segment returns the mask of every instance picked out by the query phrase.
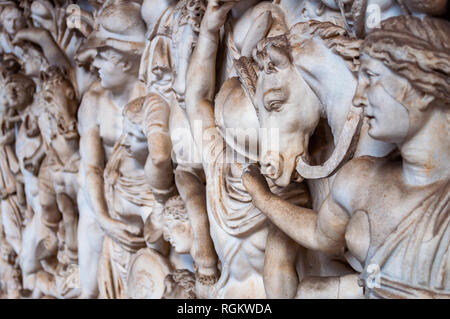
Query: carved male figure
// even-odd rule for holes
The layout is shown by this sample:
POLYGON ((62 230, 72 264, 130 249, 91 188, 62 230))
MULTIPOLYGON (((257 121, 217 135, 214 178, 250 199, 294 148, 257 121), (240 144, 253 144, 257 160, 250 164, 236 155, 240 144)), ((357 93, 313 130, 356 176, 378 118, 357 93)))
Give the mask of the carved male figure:
POLYGON ((140 229, 133 225, 129 225, 110 217, 105 196, 103 173, 106 163, 109 159, 113 148, 122 133, 122 110, 128 102, 138 97, 145 95, 144 87, 137 80, 140 54, 143 49, 145 29, 145 25, 140 16, 139 5, 133 2, 119 1, 106 6, 98 18, 98 30, 92 33, 86 44, 86 48, 96 49, 96 54, 93 65, 98 71, 100 78, 84 96, 78 113, 80 140, 80 150, 81 160, 79 178, 81 190, 78 194, 78 204, 80 215, 78 241, 80 273, 83 297, 96 297, 98 293, 97 282, 97 270, 103 244, 104 232, 113 239, 122 243, 132 242, 139 239, 140 229))

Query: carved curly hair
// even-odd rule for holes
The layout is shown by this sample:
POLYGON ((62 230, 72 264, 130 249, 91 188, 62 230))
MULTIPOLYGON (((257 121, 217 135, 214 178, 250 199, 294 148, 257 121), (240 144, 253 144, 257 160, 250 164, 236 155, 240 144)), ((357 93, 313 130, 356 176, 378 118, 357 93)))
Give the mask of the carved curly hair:
POLYGON ((177 4, 174 11, 175 13, 175 21, 177 21, 176 26, 182 26, 188 24, 190 24, 195 31, 199 32, 201 21, 206 10, 207 4, 205 0, 180 0, 177 4))
POLYGON ((412 86, 443 101, 446 105, 450 105, 450 23, 444 20, 426 17, 422 19, 412 16, 401 16, 388 19, 381 23, 381 28, 373 31, 367 36, 361 48, 361 52, 381 61, 392 70, 409 80, 412 86))
POLYGON ((279 49, 284 52, 289 52, 289 60, 293 60, 292 52, 306 40, 316 37, 320 38, 328 48, 341 57, 346 61, 352 71, 357 71, 359 67, 359 49, 362 41, 355 38, 349 35, 346 29, 331 22, 322 22, 314 20, 295 24, 288 33, 274 37, 270 37, 262 40, 258 43, 254 56, 255 60, 262 70, 263 67, 267 73, 268 66, 270 70, 270 60, 267 53, 268 47, 274 47, 279 49))
POLYGON ((164 281, 166 288, 169 282, 177 286, 181 286, 187 295, 187 299, 196 299, 195 286, 195 275, 187 269, 175 269, 171 274, 167 275, 164 281))
POLYGON ((189 218, 188 217, 186 208, 181 196, 177 195, 176 195, 167 200, 165 204, 164 215, 169 218, 183 222, 189 222, 189 218))

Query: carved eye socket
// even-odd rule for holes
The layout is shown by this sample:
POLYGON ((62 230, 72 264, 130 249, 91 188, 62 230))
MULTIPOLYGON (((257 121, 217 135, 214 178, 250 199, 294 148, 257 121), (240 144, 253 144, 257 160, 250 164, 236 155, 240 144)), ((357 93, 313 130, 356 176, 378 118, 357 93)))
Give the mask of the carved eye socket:
POLYGON ((269 62, 266 67, 266 73, 270 73, 268 74, 275 72, 276 70, 275 65, 271 62, 269 62))
POLYGON ((281 110, 284 104, 284 101, 280 100, 273 100, 271 101, 267 101, 269 102, 265 103, 265 109, 269 112, 277 112, 281 110))
POLYGON ((364 72, 368 79, 371 80, 375 78, 378 74, 375 73, 370 70, 366 69, 365 68, 364 72))

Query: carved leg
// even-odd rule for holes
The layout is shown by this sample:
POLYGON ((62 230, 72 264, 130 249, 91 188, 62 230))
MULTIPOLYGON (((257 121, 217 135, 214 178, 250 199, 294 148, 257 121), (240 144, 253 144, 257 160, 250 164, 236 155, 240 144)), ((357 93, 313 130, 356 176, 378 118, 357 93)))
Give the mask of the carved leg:
POLYGON ((77 260, 77 240, 78 214, 77 209, 72 199, 68 195, 61 193, 57 195, 57 203, 59 209, 62 213, 65 229, 66 237, 66 241, 67 247, 69 251, 71 262, 72 260, 75 264, 77 260))
POLYGON ((11 195, 6 199, 1 201, 1 221, 3 226, 3 230, 5 234, 7 242, 11 245, 17 255, 19 256, 21 252, 21 246, 22 230, 21 232, 22 223, 19 205, 18 205, 16 195, 11 195))
POLYGON ((56 194, 53 184, 50 169, 47 165, 43 164, 41 168, 39 175, 39 200, 42 210, 41 217, 44 225, 45 225, 56 235, 59 223, 61 219, 61 214, 59 210, 57 205, 56 194))
POLYGON ((176 169, 175 179, 178 190, 185 204, 189 217, 194 236, 193 258, 198 268, 199 274, 209 278, 218 277, 217 270, 217 255, 210 234, 210 227, 207 212, 205 187, 198 177, 189 172, 176 169))
POLYGON ((271 299, 278 299, 282 298, 287 299, 291 299, 295 297, 298 287, 299 280, 296 268, 296 264, 299 247, 293 240, 288 237, 280 230, 276 226, 272 225, 269 230, 266 247, 264 266, 264 284, 267 297, 271 299))
POLYGON ((104 237, 104 233, 97 224, 96 220, 94 217, 81 192, 78 193, 78 207, 80 214, 78 228, 78 246, 79 268, 80 274, 81 294, 80 298, 97 298, 98 294, 98 288, 97 275, 98 267, 102 251, 104 237))

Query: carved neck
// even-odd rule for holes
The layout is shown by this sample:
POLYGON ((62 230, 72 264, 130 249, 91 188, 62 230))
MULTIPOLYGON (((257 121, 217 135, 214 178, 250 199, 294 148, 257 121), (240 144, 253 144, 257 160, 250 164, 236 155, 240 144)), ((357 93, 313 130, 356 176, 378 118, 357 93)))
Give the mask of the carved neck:
POLYGON ((326 117, 334 135, 335 144, 345 123, 349 111, 352 105, 352 101, 356 88, 357 80, 343 59, 334 53, 324 45, 321 45, 322 49, 320 53, 320 63, 302 63, 300 71, 308 84, 320 100, 321 104, 321 113, 323 117, 326 117))
POLYGON ((136 94, 136 90, 139 83, 137 80, 133 79, 124 79, 124 85, 119 88, 110 90, 108 92, 109 96, 117 108, 118 107, 119 109, 123 109, 130 101, 136 94))
POLYGON ((405 143, 398 145, 403 159, 403 175, 407 184, 414 185, 427 185, 439 181, 449 180, 450 176, 450 163, 448 159, 450 156, 450 144, 449 133, 450 114, 442 108, 437 108, 430 116, 423 128, 416 134, 410 138, 405 143))

